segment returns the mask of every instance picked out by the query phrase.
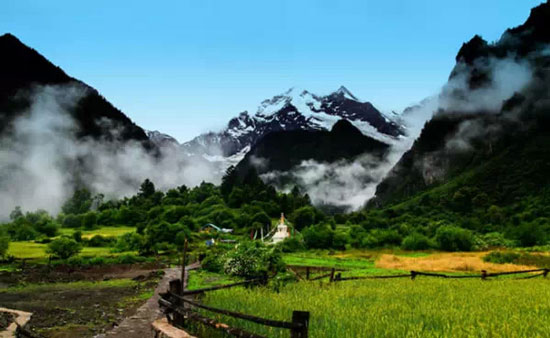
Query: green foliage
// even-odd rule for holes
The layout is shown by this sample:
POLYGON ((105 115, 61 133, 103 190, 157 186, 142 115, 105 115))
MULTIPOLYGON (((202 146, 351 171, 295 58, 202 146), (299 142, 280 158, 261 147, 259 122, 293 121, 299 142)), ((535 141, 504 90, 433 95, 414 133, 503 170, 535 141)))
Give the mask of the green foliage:
POLYGON ((137 251, 141 249, 144 244, 144 240, 143 236, 139 234, 134 232, 130 232, 123 235, 118 238, 114 246, 114 250, 117 252, 133 251, 137 251))
POLYGON ((82 216, 80 215, 67 214, 63 219, 63 227, 70 228, 78 228, 82 226, 82 216))
POLYGON ((81 214, 85 213, 89 211, 92 205, 92 196, 90 192, 86 189, 79 189, 74 192, 72 197, 64 203, 62 207, 62 211, 66 214, 81 214))
POLYGON ((72 234, 72 238, 77 242, 82 242, 82 231, 78 230, 76 231, 72 234))
POLYGON ((89 230, 93 229, 97 224, 97 214, 94 212, 88 212, 82 216, 82 227, 84 227, 84 229, 89 230))
POLYGON ((212 250, 207 253, 205 257, 201 262, 201 267, 207 271, 213 272, 216 273, 222 273, 224 269, 224 258, 220 252, 216 250, 212 250))
POLYGON ((110 247, 114 245, 116 243, 117 239, 114 237, 105 237, 101 235, 95 235, 87 241, 87 246, 92 247, 110 247))
POLYGON ((474 236, 471 231, 459 227, 453 226, 443 226, 438 228, 436 232, 435 239, 441 250, 450 251, 470 251, 474 249, 474 236))
POLYGON ((434 248, 436 245, 431 239, 424 235, 417 232, 413 232, 413 233, 405 237, 402 242, 401 247, 406 250, 426 250, 434 248))
POLYGON ((504 235, 498 232, 491 232, 480 236, 481 240, 485 243, 486 247, 492 248, 497 247, 501 248, 508 247, 512 247, 516 246, 516 245, 515 241, 507 239, 504 235))
POLYGON ((521 255, 519 253, 511 252, 507 252, 493 251, 483 257, 483 261, 487 262, 500 264, 513 263, 519 259, 521 255))
POLYGON ((304 228, 312 225, 317 224, 323 221, 325 217, 320 211, 311 206, 304 206, 299 208, 292 213, 290 217, 296 229, 300 230, 304 228))
POLYGON ((305 250, 305 245, 302 236, 298 235, 294 235, 283 240, 282 242, 278 243, 279 248, 280 246, 281 251, 285 253, 296 252, 300 251, 305 250))
POLYGON ((320 225, 311 226, 305 229, 302 233, 305 244, 307 248, 313 249, 320 248, 318 249, 327 248, 332 248, 333 241, 334 235, 334 231, 330 225, 326 224, 318 224, 320 225))
POLYGON ((525 222, 520 225, 513 231, 516 239, 518 240, 521 246, 528 247, 530 246, 546 244, 548 236, 547 231, 544 231, 548 228, 542 224, 538 224, 537 222, 525 222))
POLYGON ((66 237, 61 237, 49 243, 47 247, 46 252, 54 256, 62 259, 66 259, 77 254, 82 250, 82 246, 74 240, 66 237))
POLYGON ((12 240, 16 241, 33 240, 39 237, 52 237, 57 235, 59 226, 53 218, 44 210, 38 210, 34 212, 28 212, 23 215, 20 210, 12 212, 12 216, 17 217, 10 223, 8 223, 3 226, 5 232, 9 235, 12 240))
POLYGON ((138 197, 147 198, 149 198, 153 196, 155 192, 155 187, 153 183, 149 179, 145 179, 145 180, 141 185, 138 193, 138 197))
POLYGON ((397 246, 401 245, 402 239, 401 235, 396 230, 386 229, 371 229, 368 234, 363 240, 361 244, 362 246, 367 248, 388 247, 397 246))
POLYGON ((9 246, 10 238, 5 234, 1 234, 0 232, 0 258, 2 258, 6 257, 9 246))
POLYGON ((282 271, 285 267, 280 250, 275 246, 267 246, 258 241, 248 241, 239 244, 237 248, 229 252, 225 255, 224 270, 226 274, 246 278, 253 278, 266 277, 271 273, 282 271))

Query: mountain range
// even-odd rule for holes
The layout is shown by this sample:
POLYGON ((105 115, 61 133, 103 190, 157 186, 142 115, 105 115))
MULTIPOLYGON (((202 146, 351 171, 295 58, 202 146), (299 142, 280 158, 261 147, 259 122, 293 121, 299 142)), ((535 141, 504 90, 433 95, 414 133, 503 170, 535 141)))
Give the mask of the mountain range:
MULTIPOLYGON (((30 97, 44 86, 77 87, 83 94, 67 110, 78 126, 73 132, 76 139, 106 142, 119 151, 124 143, 139 145, 148 155, 139 154, 139 160, 150 155, 152 162, 163 161, 165 168, 195 167, 194 176, 199 183, 204 172, 209 171, 208 180, 218 181, 229 166, 234 166, 241 177, 253 169, 265 179, 278 175, 285 178, 279 188, 286 189, 294 184, 311 182, 306 179, 294 182, 295 175, 284 175, 300 169, 302 178, 311 176, 311 172, 303 172, 303 168, 312 165, 325 168, 316 172, 316 184, 335 178, 345 168, 360 178, 346 183, 338 196, 341 201, 359 194, 365 201, 376 192, 376 197, 369 202, 370 207, 385 208, 406 203, 417 205, 419 201, 452 199, 462 197, 498 205, 509 205, 544 191, 550 182, 550 141, 548 132, 550 127, 550 34, 546 23, 550 21, 550 1, 534 8, 524 24, 506 31, 498 41, 490 43, 477 35, 462 45, 456 56, 456 63, 438 97, 406 109, 402 115, 381 113, 372 103, 360 99, 343 86, 328 95, 318 95, 302 89, 293 88, 260 103, 254 112, 245 111, 232 118, 221 131, 202 134, 180 145, 175 138, 157 131, 145 131, 100 95, 97 90, 74 78, 10 34, 0 35, 0 122, 0 134, 5 141, 14 131, 15 121, 29 114, 30 97), (410 129, 405 121, 424 109, 433 115, 409 150, 410 129), (349 166, 366 156, 368 165, 359 171, 349 166), (350 188, 358 183, 369 184, 358 191, 350 188)), ((161 177, 170 176, 168 183, 179 182, 182 176, 189 176, 189 172, 178 171, 161 177)), ((159 171, 153 164, 148 163, 143 168, 159 171)), ((80 154, 77 163, 84 161, 88 155, 80 154)), ((125 163, 126 153, 117 164, 125 163)), ((137 175, 149 175, 145 169, 137 175)))
POLYGON ((306 90, 292 88, 282 94, 275 96, 260 103, 255 114, 251 115, 246 111, 231 119, 222 131, 205 133, 189 141, 182 144, 183 151, 191 155, 200 155, 213 162, 226 162, 232 164, 238 163, 256 143, 270 133, 290 131, 329 131, 337 121, 344 119, 350 122, 366 136, 386 144, 392 144, 399 141, 405 134, 405 129, 398 121, 397 116, 388 116, 382 113, 369 102, 362 102, 342 85, 338 90, 324 96, 315 95, 306 90))

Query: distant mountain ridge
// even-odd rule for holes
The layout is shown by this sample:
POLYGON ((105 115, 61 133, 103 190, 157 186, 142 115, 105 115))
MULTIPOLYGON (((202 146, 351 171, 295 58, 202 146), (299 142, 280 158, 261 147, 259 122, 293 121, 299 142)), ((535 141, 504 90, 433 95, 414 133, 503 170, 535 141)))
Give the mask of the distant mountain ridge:
POLYGON ((396 121, 380 112, 370 102, 361 102, 346 88, 342 86, 337 91, 325 96, 319 96, 304 90, 292 88, 284 93, 263 101, 259 106, 255 114, 251 115, 245 111, 229 121, 227 127, 221 131, 203 134, 182 145, 183 150, 196 155, 214 156, 218 159, 243 154, 265 136, 272 132, 297 130, 310 131, 328 131, 339 119, 347 119, 365 135, 382 142, 389 144, 396 141, 405 134, 404 128, 396 121))

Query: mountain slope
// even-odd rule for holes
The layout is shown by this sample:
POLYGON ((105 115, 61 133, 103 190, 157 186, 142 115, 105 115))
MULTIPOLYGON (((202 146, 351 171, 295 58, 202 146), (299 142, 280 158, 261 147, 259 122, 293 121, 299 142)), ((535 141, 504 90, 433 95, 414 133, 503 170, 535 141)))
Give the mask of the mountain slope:
POLYGON ((390 205, 417 196, 434 194, 442 203, 463 196, 471 203, 475 200, 503 206, 517 203, 523 199, 541 194, 550 182, 547 174, 550 163, 550 140, 548 136, 550 117, 550 55, 547 51, 550 34, 546 26, 550 19, 550 1, 532 9, 529 19, 522 25, 506 31, 498 42, 491 45, 478 36, 463 45, 456 58, 457 63, 450 75, 448 84, 441 94, 439 110, 430 122, 426 124, 419 138, 378 187, 373 205, 390 205))
POLYGON ((332 128, 330 132, 325 130, 311 131, 297 130, 272 132, 258 141, 246 155, 236 168, 238 174, 242 177, 253 167, 260 175, 270 171, 287 171, 307 160, 330 163, 343 159, 351 159, 361 154, 368 153, 381 159, 388 149, 388 145, 364 135, 347 120, 339 120, 332 128))
POLYGON ((78 124, 78 137, 90 136, 99 139, 128 141, 133 140, 141 142, 146 148, 152 148, 149 140, 143 129, 134 124, 129 118, 111 104, 94 89, 82 82, 69 76, 60 68, 54 65, 35 50, 25 45, 14 36, 10 34, 0 36, 0 97, 0 134, 8 132, 11 124, 16 118, 22 116, 30 103, 29 96, 41 90, 39 86, 53 85, 77 87, 86 92, 70 112, 78 124))

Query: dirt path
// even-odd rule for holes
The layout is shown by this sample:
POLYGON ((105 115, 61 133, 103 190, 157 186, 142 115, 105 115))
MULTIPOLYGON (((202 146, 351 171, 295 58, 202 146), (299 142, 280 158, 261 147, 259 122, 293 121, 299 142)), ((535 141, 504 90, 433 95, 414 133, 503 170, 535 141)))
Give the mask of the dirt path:
MULTIPOLYGON (((181 268, 171 268, 164 270, 165 274, 155 290, 153 296, 137 310, 133 316, 125 318, 120 324, 112 330, 104 334, 96 336, 98 338, 106 337, 113 338, 135 338, 133 337, 145 338, 154 337, 154 333, 151 328, 151 323, 157 319, 161 318, 163 314, 159 308, 158 300, 159 298, 159 294, 167 291, 170 280, 181 278, 181 268)), ((186 271, 192 270, 199 267, 198 263, 193 263, 193 264, 186 266, 186 271)))

